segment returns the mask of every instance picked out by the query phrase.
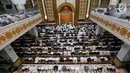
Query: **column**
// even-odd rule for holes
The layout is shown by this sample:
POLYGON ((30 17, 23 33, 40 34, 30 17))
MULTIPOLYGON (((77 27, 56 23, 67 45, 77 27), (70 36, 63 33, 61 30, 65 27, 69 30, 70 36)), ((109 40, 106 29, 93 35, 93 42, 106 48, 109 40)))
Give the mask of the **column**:
POLYGON ((29 32, 30 35, 36 37, 38 37, 38 31, 36 27, 33 27, 29 32))
POLYGON ((130 59, 130 45, 129 45, 125 43, 121 46, 121 48, 114 60, 114 62, 117 68, 118 67, 123 67, 130 59))
POLYGON ((34 0, 31 0, 33 6, 34 8, 35 2, 34 4, 34 0))
POLYGON ((98 6, 99 8, 101 4, 101 0, 99 0, 98 2, 98 6))
POLYGON ((45 5, 44 0, 42 0, 42 4, 45 17, 45 20, 47 20, 47 15, 45 5))
POLYGON ((121 49, 117 55, 118 59, 121 61, 129 61, 130 59, 130 45, 129 45, 125 43, 121 46, 121 49))
POLYGON ((7 46, 0 51, 0 54, 3 58, 4 56, 4 59, 8 61, 10 63, 14 65, 14 67, 18 67, 21 63, 21 61, 14 50, 11 45, 9 45, 7 46))
POLYGON ((74 13, 72 13, 72 24, 74 27, 74 13))
POLYGON ((0 51, 1 56, 3 56, 7 61, 11 60, 9 61, 14 62, 18 59, 18 57, 13 49, 11 45, 9 45, 7 46, 0 51))
POLYGON ((59 20, 59 25, 61 25, 60 14, 59 12, 58 16, 59 20))
POLYGON ((98 35, 106 31, 100 26, 98 24, 96 30, 95 34, 98 35))

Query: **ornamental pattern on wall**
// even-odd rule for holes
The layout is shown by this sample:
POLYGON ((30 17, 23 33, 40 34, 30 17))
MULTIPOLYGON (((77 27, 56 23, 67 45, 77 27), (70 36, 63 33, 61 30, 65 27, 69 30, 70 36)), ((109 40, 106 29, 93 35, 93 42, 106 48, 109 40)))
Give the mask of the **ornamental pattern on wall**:
POLYGON ((47 16, 48 21, 54 21, 54 15, 53 4, 53 2, 52 4, 53 0, 45 0, 45 5, 47 16))
POLYGON ((85 19, 86 18, 86 14, 88 2, 88 0, 80 0, 79 11, 79 19, 85 19))

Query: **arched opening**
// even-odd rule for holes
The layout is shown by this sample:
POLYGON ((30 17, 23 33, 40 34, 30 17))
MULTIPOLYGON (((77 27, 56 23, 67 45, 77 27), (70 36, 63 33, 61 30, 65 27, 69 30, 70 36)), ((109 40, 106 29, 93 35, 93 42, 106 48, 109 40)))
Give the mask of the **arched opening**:
POLYGON ((59 24, 73 24, 73 21, 74 17, 73 19, 74 8, 72 4, 68 3, 64 3, 60 5, 58 9, 59 17, 59 24))
POLYGON ((67 9, 65 8, 69 8, 73 11, 71 12, 75 12, 75 9, 73 5, 69 3, 65 3, 61 4, 58 8, 58 13, 60 13, 63 8, 67 9))
POLYGON ((72 8, 70 6, 66 5, 61 8, 60 12, 65 11, 71 11, 72 13, 72 8))

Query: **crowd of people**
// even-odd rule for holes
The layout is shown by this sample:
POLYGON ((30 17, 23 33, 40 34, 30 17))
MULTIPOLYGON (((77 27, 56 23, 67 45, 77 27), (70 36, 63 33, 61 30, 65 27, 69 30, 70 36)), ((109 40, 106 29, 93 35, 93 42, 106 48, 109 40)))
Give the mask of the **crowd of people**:
POLYGON ((120 71, 113 66, 108 64, 109 65, 23 65, 20 71, 18 71, 22 73, 23 72, 37 72, 41 73, 39 72, 46 73, 87 73, 85 72, 92 73, 90 72, 99 73, 117 73, 120 71))
MULTIPOLYGON (((76 26, 68 25, 61 25, 57 26, 51 25, 41 25, 37 26, 38 34, 39 32, 39 37, 34 37, 27 34, 26 34, 11 44, 18 55, 22 60, 24 64, 111 64, 112 61, 114 56, 117 54, 121 47, 121 43, 122 44, 124 43, 113 35, 106 31, 106 32, 100 34, 100 36, 95 34, 96 29, 97 25, 93 23, 88 23, 88 24, 76 26)), ((41 70, 39 70, 39 66, 37 70, 39 71, 43 71, 41 70)), ((97 67, 96 69, 98 69, 97 67)), ((113 71, 115 71, 114 69, 113 71)))

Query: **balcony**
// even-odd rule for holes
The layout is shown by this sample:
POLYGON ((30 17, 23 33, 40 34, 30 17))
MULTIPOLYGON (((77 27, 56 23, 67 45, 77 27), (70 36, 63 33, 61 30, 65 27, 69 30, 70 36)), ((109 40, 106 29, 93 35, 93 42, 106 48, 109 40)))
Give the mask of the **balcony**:
POLYGON ((114 17, 102 14, 95 12, 92 11, 90 17, 91 20, 99 25, 114 35, 126 43, 130 45, 130 22, 127 20, 125 20, 114 17))
POLYGON ((13 23, 3 27, 0 27, 0 50, 1 50, 8 45, 14 41, 21 36, 34 27, 42 21, 41 14, 37 14, 37 15, 27 18, 23 20, 19 21, 15 23, 13 23))

